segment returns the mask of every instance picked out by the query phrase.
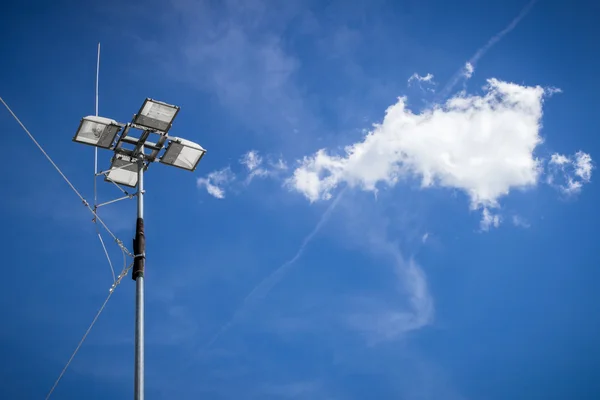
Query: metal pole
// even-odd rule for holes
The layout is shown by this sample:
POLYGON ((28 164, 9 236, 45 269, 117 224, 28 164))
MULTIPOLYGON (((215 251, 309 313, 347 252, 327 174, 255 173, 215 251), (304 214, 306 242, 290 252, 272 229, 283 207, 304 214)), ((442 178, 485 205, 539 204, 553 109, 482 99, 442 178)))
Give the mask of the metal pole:
POLYGON ((132 277, 136 282, 136 304, 135 327, 135 353, 134 400, 144 400, 144 278, 145 256, 145 238, 144 229, 143 210, 144 184, 143 186, 144 163, 143 158, 144 150, 142 145, 140 158, 138 161, 138 181, 136 235, 134 242, 134 263, 132 277))

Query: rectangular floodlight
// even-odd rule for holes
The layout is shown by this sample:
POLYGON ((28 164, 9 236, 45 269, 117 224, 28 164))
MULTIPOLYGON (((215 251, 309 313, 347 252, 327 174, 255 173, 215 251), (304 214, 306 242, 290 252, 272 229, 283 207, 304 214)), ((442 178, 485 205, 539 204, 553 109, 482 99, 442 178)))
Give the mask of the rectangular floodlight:
POLYGON ((137 161, 131 157, 116 153, 112 160, 111 167, 106 176, 105 180, 113 182, 125 186, 134 187, 137 185, 138 177, 138 168, 137 161))
POLYGON ((115 138, 121 127, 116 121, 107 118, 95 116, 87 116, 82 119, 75 136, 73 140, 77 142, 107 149, 111 148, 115 138))
POLYGON ((158 131, 166 134, 170 128, 173 121, 179 110, 179 107, 171 105, 151 99, 147 98, 136 116, 135 115, 134 124, 142 126, 152 130, 158 131))
POLYGON ((176 138, 172 138, 168 145, 164 154, 160 160, 160 162, 165 164, 170 165, 191 171, 195 170, 200 160, 206 152, 206 150, 196 143, 184 139, 176 138))

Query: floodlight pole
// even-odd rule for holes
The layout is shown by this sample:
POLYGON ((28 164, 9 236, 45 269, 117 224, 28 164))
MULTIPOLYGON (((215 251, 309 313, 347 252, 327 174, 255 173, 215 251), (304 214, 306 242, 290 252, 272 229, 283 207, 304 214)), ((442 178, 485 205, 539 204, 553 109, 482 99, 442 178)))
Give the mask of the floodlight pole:
POLYGON ((141 145, 141 153, 137 162, 138 166, 137 218, 136 223, 136 233, 134 241, 134 263, 132 277, 136 282, 135 332, 135 353, 134 396, 135 400, 144 400, 144 279, 145 257, 145 245, 144 222, 143 218, 144 210, 144 205, 143 201, 144 197, 144 147, 141 145))
POLYGON ((131 123, 123 124, 111 119, 95 116, 84 117, 80 122, 74 141, 115 151, 110 170, 99 173, 95 171, 95 176, 105 175, 105 180, 112 182, 124 192, 126 196, 100 204, 95 204, 94 211, 99 207, 130 197, 118 184, 134 187, 131 165, 137 164, 137 214, 135 236, 133 240, 133 258, 132 279, 136 282, 134 368, 134 400, 144 400, 144 285, 145 263, 144 202, 144 170, 154 161, 188 170, 194 171, 206 151, 200 145, 181 138, 169 138, 167 133, 180 107, 178 107, 147 98, 131 123), (142 134, 138 139, 127 136, 130 128, 142 130, 142 134), (111 173, 126 167, 125 177, 111 177, 111 173), (157 134, 160 138, 156 143, 146 142, 150 134, 157 134), (133 150, 123 147, 124 144, 136 146, 133 150), (146 155, 145 147, 150 151, 146 155), (163 155, 158 156, 163 149, 163 155), (169 144, 164 147, 166 140, 169 144))

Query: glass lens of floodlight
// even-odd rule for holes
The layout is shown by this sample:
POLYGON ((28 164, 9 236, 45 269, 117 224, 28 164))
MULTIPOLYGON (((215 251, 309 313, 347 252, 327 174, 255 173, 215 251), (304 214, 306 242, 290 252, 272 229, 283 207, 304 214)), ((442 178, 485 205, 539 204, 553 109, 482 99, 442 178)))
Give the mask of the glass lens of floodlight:
POLYGON ((147 99, 135 119, 135 123, 146 127, 164 132, 168 130, 178 110, 176 106, 166 104, 147 99))
POLYGON ((138 177, 138 167, 135 161, 127 157, 116 155, 113 159, 110 172, 106 173, 106 179, 115 183, 131 187, 135 187, 137 185, 138 177))
POLYGON ((110 148, 120 128, 116 121, 107 118, 92 116, 88 116, 83 119, 77 132, 73 140, 82 143, 104 148, 110 148))
POLYGON ((180 138, 178 141, 172 141, 169 145, 161 160, 162 163, 193 171, 206 151, 200 145, 180 138))

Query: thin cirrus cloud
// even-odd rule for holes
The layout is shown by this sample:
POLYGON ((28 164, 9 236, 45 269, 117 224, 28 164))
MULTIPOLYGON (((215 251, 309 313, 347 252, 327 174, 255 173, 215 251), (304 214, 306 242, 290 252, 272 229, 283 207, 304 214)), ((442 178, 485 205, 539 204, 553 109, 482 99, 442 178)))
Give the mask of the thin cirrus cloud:
POLYGON ((501 220, 499 215, 498 214, 494 214, 487 209, 488 208, 484 208, 482 212, 482 218, 480 223, 480 227, 482 231, 487 231, 492 227, 497 228, 500 224, 501 220))
POLYGON ((208 194, 218 199, 224 199, 228 191, 234 187, 238 188, 248 186, 255 177, 267 178, 265 177, 277 178, 287 171, 288 167, 284 159, 271 157, 263 158, 257 150, 250 150, 239 159, 239 163, 244 167, 242 172, 235 173, 230 166, 212 172, 203 177, 197 179, 197 186, 206 190, 208 194))
POLYGON ((226 188, 229 184, 235 180, 235 176, 229 167, 227 167, 220 170, 214 171, 210 173, 205 177, 199 178, 197 180, 197 186, 200 188, 205 188, 210 195, 216 198, 221 199, 225 198, 226 188))
POLYGON ((418 86, 421 90, 433 92, 435 91, 436 82, 432 79, 434 79, 434 75, 430 73, 423 76, 419 75, 418 73, 414 73, 407 81, 409 87, 414 85, 418 86))
POLYGON ((266 162, 257 150, 250 150, 241 157, 240 162, 245 168, 247 175, 244 181, 245 185, 249 185, 255 177, 277 177, 282 173, 288 169, 287 164, 280 158, 275 159, 272 157, 268 157, 266 162))
POLYGON ((391 306, 383 303, 374 298, 362 299, 363 303, 345 317, 347 325, 355 330, 364 334, 368 343, 372 345, 394 339, 412 331, 418 330, 430 324, 434 317, 434 304, 427 285, 427 280, 423 271, 414 260, 405 261, 397 248, 392 249, 396 256, 396 274, 408 297, 408 305, 404 307, 391 306))
POLYGON ((581 191, 583 185, 589 183, 591 180, 592 171, 594 167, 592 159, 590 155, 581 151, 577 151, 572 157, 557 153, 552 154, 549 163, 549 170, 546 181, 550 185, 556 188, 564 194, 570 196, 577 194, 581 191))
POLYGON ((259 154, 257 150, 251 150, 244 154, 240 160, 240 163, 246 167, 248 171, 252 172, 258 169, 261 165, 263 161, 262 157, 259 154))
POLYGON ((433 81, 434 75, 430 73, 426 74, 427 75, 421 76, 415 72, 408 80, 409 85, 410 84, 415 81, 420 82, 429 82, 433 83, 433 81))
POLYGON ((472 76, 474 72, 474 67, 472 63, 470 62, 466 62, 464 67, 463 70, 463 75, 466 79, 470 79, 472 76))
POLYGON ((240 164, 244 165, 247 171, 248 175, 245 181, 245 184, 249 184, 254 177, 263 177, 267 175, 268 171, 262 167, 263 159, 256 150, 251 150, 244 154, 240 160, 240 164))

